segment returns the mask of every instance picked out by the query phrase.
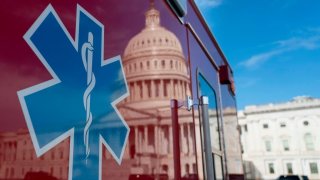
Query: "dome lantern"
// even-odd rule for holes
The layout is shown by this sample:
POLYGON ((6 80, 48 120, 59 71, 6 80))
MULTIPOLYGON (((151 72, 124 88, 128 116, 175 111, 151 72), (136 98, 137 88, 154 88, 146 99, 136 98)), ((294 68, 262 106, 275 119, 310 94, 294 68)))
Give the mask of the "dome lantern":
POLYGON ((154 8, 154 3, 152 0, 150 3, 150 7, 148 11, 145 13, 146 19, 145 24, 147 29, 148 28, 153 28, 160 25, 160 15, 159 11, 154 8))

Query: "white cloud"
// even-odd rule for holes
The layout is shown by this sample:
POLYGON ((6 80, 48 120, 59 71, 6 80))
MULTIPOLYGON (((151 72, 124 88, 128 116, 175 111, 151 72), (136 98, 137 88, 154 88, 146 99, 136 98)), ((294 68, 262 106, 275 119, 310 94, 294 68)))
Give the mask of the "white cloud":
POLYGON ((308 38, 295 37, 289 38, 291 39, 282 40, 275 42, 275 43, 279 45, 280 48, 284 48, 291 49, 293 50, 302 48, 303 49, 311 50, 319 48, 320 44, 320 36, 318 35, 314 35, 316 36, 306 37, 308 38))
POLYGON ((314 50, 320 48, 320 33, 319 28, 311 30, 313 31, 312 35, 310 35, 303 37, 292 37, 288 39, 276 41, 277 42, 271 43, 276 46, 275 47, 269 51, 264 52, 253 55, 249 58, 239 63, 239 65, 243 66, 248 68, 255 67, 273 58, 282 54, 291 52, 297 50, 314 50))
POLYGON ((235 81, 236 83, 236 87, 245 88, 250 88, 254 86, 258 83, 259 83, 260 79, 259 79, 255 77, 245 77, 241 76, 243 77, 238 77, 234 80, 237 80, 235 81))
POLYGON ((222 2, 222 0, 195 0, 195 1, 198 6, 206 8, 207 7, 214 7, 219 6, 222 2))
POLYGON ((258 54, 252 56, 248 59, 240 63, 240 65, 244 66, 248 68, 256 66, 270 59, 275 56, 283 53, 285 51, 280 49, 281 50, 274 50, 258 54))

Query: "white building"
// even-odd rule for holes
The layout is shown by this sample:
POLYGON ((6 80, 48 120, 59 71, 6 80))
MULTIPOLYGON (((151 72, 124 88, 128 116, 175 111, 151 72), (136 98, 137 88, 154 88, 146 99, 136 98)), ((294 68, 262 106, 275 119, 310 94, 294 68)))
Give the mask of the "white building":
POLYGON ((239 112, 239 124, 241 127, 241 139, 243 147, 243 159, 245 162, 245 173, 248 179, 275 179, 281 175, 291 174, 306 175, 311 179, 320 179, 320 133, 319 129, 320 123, 320 99, 312 98, 304 96, 299 96, 288 102, 276 104, 271 104, 255 106, 249 106, 245 107, 244 111, 239 112))

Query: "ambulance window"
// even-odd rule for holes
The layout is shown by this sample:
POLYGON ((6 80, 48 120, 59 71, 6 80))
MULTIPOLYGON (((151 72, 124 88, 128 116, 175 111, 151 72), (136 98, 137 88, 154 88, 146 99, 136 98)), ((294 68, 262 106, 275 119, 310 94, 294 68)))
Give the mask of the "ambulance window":
MULTIPOLYGON (((214 167, 214 172, 216 179, 223 179, 223 153, 221 148, 220 135, 220 125, 217 108, 217 104, 216 95, 215 91, 209 83, 204 77, 203 75, 199 74, 198 78, 199 86, 199 97, 203 96, 207 96, 209 101, 208 107, 209 119, 209 133, 211 146, 212 156, 214 167)), ((203 135, 206 136, 206 134, 203 135)))
POLYGON ((209 115, 210 131, 211 145, 213 149, 217 150, 221 150, 220 141, 219 128, 219 124, 217 112, 216 101, 216 96, 215 92, 210 85, 200 73, 199 76, 199 87, 200 95, 203 96, 207 96, 209 99, 209 115))

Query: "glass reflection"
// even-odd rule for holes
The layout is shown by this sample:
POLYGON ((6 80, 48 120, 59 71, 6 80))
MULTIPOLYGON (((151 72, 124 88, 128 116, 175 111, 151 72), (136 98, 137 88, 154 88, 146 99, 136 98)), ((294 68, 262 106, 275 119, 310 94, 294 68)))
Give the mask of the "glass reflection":
MULTIPOLYGON (((209 133, 210 138, 212 154, 213 158, 215 177, 218 179, 223 179, 223 164, 222 162, 223 154, 221 146, 220 135, 220 127, 218 115, 217 113, 216 96, 214 89, 211 86, 201 74, 198 75, 199 91, 200 91, 199 95, 202 96, 207 96, 209 99, 208 111, 209 115, 210 135, 209 133)), ((207 134, 203 134, 204 137, 207 134)))
MULTIPOLYGON (((130 132, 128 141, 121 164, 117 163, 107 149, 103 149, 102 175, 103 179, 128 179, 138 174, 146 178, 165 179, 173 179, 174 170, 173 165, 173 148, 170 105, 170 98, 184 99, 186 95, 190 95, 190 83, 187 64, 187 48, 185 29, 177 23, 175 17, 170 14, 164 2, 160 1, 151 4, 147 1, 132 4, 132 8, 126 12, 114 11, 120 7, 126 7, 127 3, 114 0, 103 6, 104 10, 99 12, 97 16, 105 25, 105 58, 112 57, 122 52, 123 66, 131 95, 117 106, 130 128, 130 132), (121 17, 114 14, 122 12, 121 17), (132 19, 131 23, 123 17, 132 19), (144 20, 146 25, 140 27, 144 20), (118 18, 123 19, 121 23, 118 18)), ((27 129, 0 134, 0 179, 15 179, 32 178, 35 173, 44 172, 49 176, 59 179, 68 179, 69 163, 69 139, 64 141, 41 157, 37 157, 27 129)), ((179 114, 181 157, 181 176, 187 179, 195 178, 198 171, 195 154, 195 126, 193 120, 192 113, 185 110, 179 110, 179 114)), ((107 117, 103 117, 97 128, 102 128, 107 117)), ((42 71, 34 76, 42 77, 42 71)), ((21 81, 27 81, 24 76, 21 81)))
MULTIPOLYGON (((124 69, 130 91, 130 96, 125 101, 118 105, 120 111, 130 127, 131 131, 129 135, 129 140, 123 160, 131 164, 130 171, 126 172, 131 177, 138 175, 145 175, 157 178, 161 177, 165 179, 173 179, 174 175, 173 158, 173 139, 171 122, 170 99, 174 98, 179 99, 183 99, 188 94, 190 94, 189 87, 190 83, 187 71, 186 60, 181 43, 177 36, 167 29, 161 23, 161 14, 152 2, 145 14, 145 26, 139 33, 130 39, 124 51, 123 58, 124 69)), ((189 115, 184 115, 186 118, 180 126, 180 141, 182 157, 182 175, 193 172, 188 167, 192 166, 196 158, 190 159, 191 153, 190 146, 193 144, 189 141, 191 136, 189 124, 193 121, 190 113, 189 115)))

